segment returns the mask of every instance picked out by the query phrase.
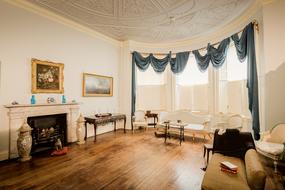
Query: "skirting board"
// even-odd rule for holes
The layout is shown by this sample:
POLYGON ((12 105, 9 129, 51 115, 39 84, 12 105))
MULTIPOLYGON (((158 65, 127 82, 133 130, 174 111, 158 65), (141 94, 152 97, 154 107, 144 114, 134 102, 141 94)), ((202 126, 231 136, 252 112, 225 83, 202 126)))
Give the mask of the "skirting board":
POLYGON ((0 151, 0 161, 7 160, 9 158, 9 154, 8 150, 6 151, 0 151))

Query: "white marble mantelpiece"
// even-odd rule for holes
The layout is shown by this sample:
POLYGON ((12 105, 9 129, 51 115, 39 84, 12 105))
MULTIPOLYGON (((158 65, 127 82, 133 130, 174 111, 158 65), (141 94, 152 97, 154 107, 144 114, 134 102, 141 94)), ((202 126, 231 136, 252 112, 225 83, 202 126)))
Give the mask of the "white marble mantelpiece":
POLYGON ((30 105, 32 104, 4 105, 8 109, 9 125, 9 158, 14 158, 18 157, 17 142, 18 134, 18 130, 21 126, 27 119, 29 117, 48 115, 61 114, 67 113, 67 142, 74 142, 77 140, 76 133, 77 120, 79 116, 80 103, 68 103, 60 104, 52 103, 50 104, 40 104, 30 105))

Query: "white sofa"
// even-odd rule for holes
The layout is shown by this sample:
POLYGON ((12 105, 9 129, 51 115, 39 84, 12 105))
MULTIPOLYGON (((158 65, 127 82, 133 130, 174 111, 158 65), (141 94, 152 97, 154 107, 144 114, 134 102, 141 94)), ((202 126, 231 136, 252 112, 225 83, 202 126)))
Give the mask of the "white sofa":
MULTIPOLYGON (((175 121, 180 120, 184 123, 187 123, 188 125, 184 127, 184 131, 185 135, 189 134, 192 135, 193 139, 195 138, 196 134, 201 134, 204 138, 208 135, 211 139, 210 133, 210 129, 209 124, 211 119, 210 115, 206 114, 203 114, 193 113, 190 111, 176 111, 174 112, 160 112, 159 117, 159 123, 163 123, 165 121, 175 121)), ((160 125, 158 125, 157 130, 160 130, 160 125)))

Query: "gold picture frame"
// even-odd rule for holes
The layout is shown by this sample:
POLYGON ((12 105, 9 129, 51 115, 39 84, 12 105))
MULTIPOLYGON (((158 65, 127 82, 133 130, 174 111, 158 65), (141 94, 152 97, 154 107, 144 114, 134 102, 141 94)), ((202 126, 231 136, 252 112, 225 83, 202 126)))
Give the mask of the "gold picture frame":
POLYGON ((32 58, 31 62, 32 66, 32 93, 64 93, 64 89, 63 85, 64 81, 64 76, 63 72, 64 68, 64 64, 60 63, 56 63, 48 61, 44 61, 32 58))
POLYGON ((106 76, 94 74, 87 73, 83 73, 83 82, 82 95, 85 97, 109 97, 113 96, 113 77, 106 76))

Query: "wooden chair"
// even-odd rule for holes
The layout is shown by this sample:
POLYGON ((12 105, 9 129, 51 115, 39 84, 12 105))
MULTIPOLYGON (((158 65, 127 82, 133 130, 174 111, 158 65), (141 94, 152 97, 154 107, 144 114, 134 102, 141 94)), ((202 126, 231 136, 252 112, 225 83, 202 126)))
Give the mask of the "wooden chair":
POLYGON ((145 115, 145 112, 143 111, 136 111, 134 116, 132 118, 132 131, 134 134, 134 130, 140 128, 138 127, 142 127, 146 130, 148 129, 148 125, 147 118, 145 115))

